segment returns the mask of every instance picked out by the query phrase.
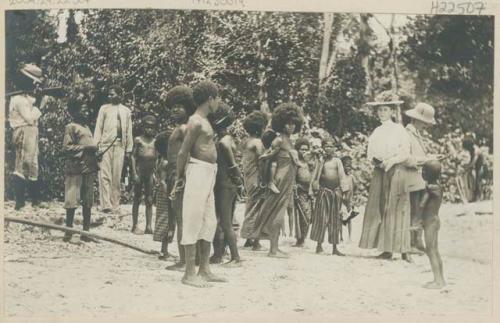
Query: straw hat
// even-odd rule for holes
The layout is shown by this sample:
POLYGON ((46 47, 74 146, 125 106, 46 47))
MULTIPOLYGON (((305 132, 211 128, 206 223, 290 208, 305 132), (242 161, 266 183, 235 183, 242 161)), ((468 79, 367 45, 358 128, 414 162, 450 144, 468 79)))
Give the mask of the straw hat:
POLYGON ((405 112, 405 114, 409 117, 413 119, 419 120, 423 122, 428 124, 435 125, 436 123, 435 118, 434 120, 435 110, 431 105, 424 103, 418 103, 414 108, 405 112))
POLYGON ((375 101, 365 103, 370 106, 393 105, 396 105, 404 103, 404 101, 399 100, 398 97, 393 95, 392 91, 384 91, 380 93, 375 97, 375 101))
POLYGON ((36 83, 42 83, 42 70, 37 66, 33 64, 25 64, 20 70, 20 72, 31 79, 36 83))

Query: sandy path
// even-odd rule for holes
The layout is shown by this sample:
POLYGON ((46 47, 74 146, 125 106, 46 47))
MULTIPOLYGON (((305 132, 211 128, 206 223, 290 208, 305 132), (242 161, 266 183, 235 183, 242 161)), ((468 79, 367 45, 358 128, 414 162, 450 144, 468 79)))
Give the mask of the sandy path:
MULTIPOLYGON (((442 227, 440 242, 448 287, 439 291, 422 289, 420 285, 432 279, 427 257, 415 257, 415 264, 408 264, 402 261, 386 261, 370 258, 378 253, 357 248, 362 221, 362 215, 355 219, 353 243, 345 242, 340 249, 349 255, 343 258, 314 254, 314 243, 310 241, 305 249, 292 248, 293 238, 283 238, 283 249, 292 255, 290 260, 269 259, 264 252, 254 252, 243 248, 240 253, 247 260, 242 268, 226 268, 222 265, 214 266, 213 271, 228 278, 229 282, 206 289, 196 289, 180 284, 182 273, 166 271, 164 267, 171 263, 159 261, 154 257, 108 243, 76 245, 61 242, 62 233, 54 231, 50 233, 37 229, 32 232, 25 226, 10 224, 5 236, 5 307, 7 316, 127 316, 132 315, 213 317, 222 313, 243 315, 260 314, 335 315, 384 314, 454 315, 469 314, 489 314, 492 306, 491 299, 492 214, 456 217, 460 210, 460 205, 445 205, 441 211, 442 227)), ((151 236, 137 236, 129 233, 129 216, 120 221, 113 219, 95 230, 151 249, 159 249, 159 244, 152 241, 151 236)), ((63 217, 63 209, 58 205, 53 205, 50 210, 53 217, 63 217)), ((485 202, 473 206, 478 210, 492 210, 492 202, 485 202)), ((7 204, 6 214, 13 214, 12 205, 7 204)), ((238 206, 237 216, 242 217, 242 207, 238 206)), ((48 220, 48 215, 41 214, 39 218, 48 220)), ((177 253, 175 245, 170 250, 177 253)))

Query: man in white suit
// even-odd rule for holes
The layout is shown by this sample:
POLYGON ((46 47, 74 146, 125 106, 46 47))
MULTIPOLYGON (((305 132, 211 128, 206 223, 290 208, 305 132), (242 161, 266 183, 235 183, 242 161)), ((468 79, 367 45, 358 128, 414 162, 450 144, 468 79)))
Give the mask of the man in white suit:
POLYGON ((115 86, 110 88, 108 95, 110 103, 102 106, 99 111, 94 134, 94 138, 97 143, 100 151, 105 151, 100 164, 99 181, 100 203, 102 211, 106 213, 119 210, 120 194, 120 182, 125 158, 128 159, 132 151, 133 145, 131 111, 125 106, 120 103, 123 92, 120 87, 115 86))

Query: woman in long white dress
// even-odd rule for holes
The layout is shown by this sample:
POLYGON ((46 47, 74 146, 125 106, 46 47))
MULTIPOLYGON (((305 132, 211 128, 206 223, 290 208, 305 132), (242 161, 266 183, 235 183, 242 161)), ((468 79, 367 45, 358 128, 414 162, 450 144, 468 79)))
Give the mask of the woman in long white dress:
POLYGON ((394 122, 391 118, 394 113, 394 108, 402 101, 393 101, 386 93, 382 93, 378 100, 370 104, 376 109, 376 113, 381 123, 369 137, 367 153, 368 159, 374 164, 373 176, 370 184, 369 195, 365 211, 362 233, 359 246, 366 249, 377 249, 382 252, 378 257, 384 259, 391 259, 394 253, 401 253, 403 259, 412 262, 409 253, 411 249, 410 242, 410 195, 405 178, 407 170, 405 168, 404 163, 408 158, 410 151, 410 143, 406 131, 402 125, 394 122))

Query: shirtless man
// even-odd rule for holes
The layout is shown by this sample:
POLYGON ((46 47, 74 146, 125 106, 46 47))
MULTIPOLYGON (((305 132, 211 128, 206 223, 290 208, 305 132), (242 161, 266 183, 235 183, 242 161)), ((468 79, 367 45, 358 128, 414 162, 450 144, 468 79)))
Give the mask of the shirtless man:
POLYGON ((152 234, 153 232, 151 223, 152 219, 153 192, 154 184, 154 174, 157 156, 155 146, 155 140, 154 135, 157 125, 156 117, 149 115, 143 118, 142 123, 144 134, 135 138, 131 157, 132 177, 134 184, 134 196, 132 212, 132 217, 133 223, 131 231, 135 234, 140 234, 137 227, 139 206, 144 191, 146 210, 146 225, 145 234, 152 234))
MULTIPOLYGON (((332 139, 325 139, 323 142, 323 148, 325 152, 325 160, 320 165, 316 174, 317 179, 314 184, 314 189, 317 190, 316 201, 313 213, 312 220, 311 239, 317 242, 316 253, 323 253, 322 243, 324 239, 325 233, 328 229, 329 243, 333 245, 332 255, 345 256, 337 249, 337 245, 340 241, 342 226, 340 215, 340 211, 342 200, 342 196, 348 189, 346 186, 345 175, 341 160, 338 158, 334 157, 334 143, 332 139)), ((350 210, 350 203, 346 200, 346 207, 350 210)))
POLYGON ((189 118, 186 129, 186 134, 177 159, 177 176, 175 188, 185 187, 183 201, 183 223, 181 244, 185 247, 186 269, 182 280, 184 284, 196 287, 206 287, 211 286, 206 282, 222 282, 227 281, 215 275, 210 271, 209 260, 211 244, 215 235, 217 223, 215 211, 214 191, 217 169, 217 152, 214 140, 214 133, 207 116, 218 109, 218 90, 215 84, 208 81, 198 83, 193 90, 194 101, 197 106, 196 112, 189 118), (196 275, 196 246, 197 242, 200 250, 200 266, 196 275))

